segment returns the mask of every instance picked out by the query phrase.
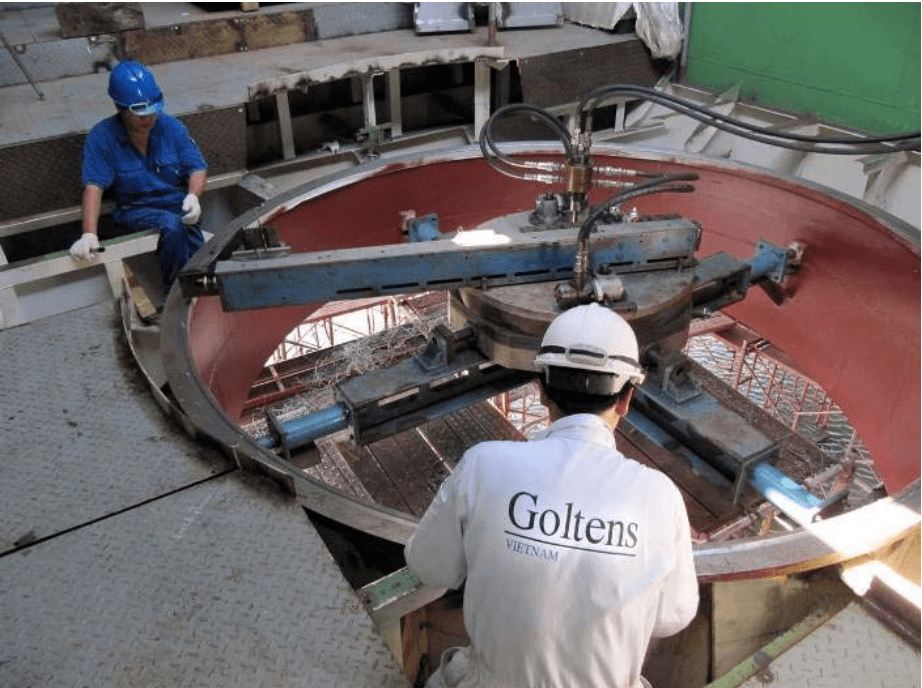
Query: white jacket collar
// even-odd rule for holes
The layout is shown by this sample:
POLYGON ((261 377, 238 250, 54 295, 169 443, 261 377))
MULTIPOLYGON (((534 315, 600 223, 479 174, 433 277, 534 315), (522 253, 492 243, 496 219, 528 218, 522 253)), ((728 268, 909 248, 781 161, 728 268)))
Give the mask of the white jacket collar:
POLYGON ((598 416, 591 414, 575 414, 558 419, 545 430, 536 435, 534 439, 543 439, 551 437, 562 437, 587 441, 607 447, 615 447, 614 434, 608 423, 598 416))

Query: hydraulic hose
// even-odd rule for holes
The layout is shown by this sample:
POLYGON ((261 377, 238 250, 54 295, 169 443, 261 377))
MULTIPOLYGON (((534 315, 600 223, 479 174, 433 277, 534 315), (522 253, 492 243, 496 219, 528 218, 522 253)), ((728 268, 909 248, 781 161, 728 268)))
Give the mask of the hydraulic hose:
POLYGON ((639 196, 662 192, 690 192, 695 188, 690 185, 682 185, 670 187, 663 186, 677 182, 696 181, 699 177, 698 173, 688 172, 663 175, 648 181, 634 185, 616 194, 596 207, 581 225, 577 238, 578 245, 588 239, 589 234, 594 226, 605 213, 613 206, 639 196))
POLYGON ((522 103, 517 103, 504 106, 492 114, 483 127, 480 138, 480 147, 485 159, 498 171, 509 176, 521 179, 532 179, 514 168, 531 170, 536 168, 536 163, 523 163, 502 152, 495 143, 493 129, 495 122, 501 118, 518 113, 527 113, 549 128, 563 144, 567 160, 572 159, 573 149, 566 127, 546 111, 539 107, 522 103))
POLYGON ((624 84, 615 84, 591 91, 580 100, 576 111, 578 120, 584 129, 591 121, 591 113, 604 98, 616 95, 630 95, 657 103, 719 129, 758 142, 799 151, 829 154, 849 154, 890 153, 907 150, 919 151, 920 131, 859 138, 831 137, 817 137, 772 130, 733 118, 647 87, 624 84))

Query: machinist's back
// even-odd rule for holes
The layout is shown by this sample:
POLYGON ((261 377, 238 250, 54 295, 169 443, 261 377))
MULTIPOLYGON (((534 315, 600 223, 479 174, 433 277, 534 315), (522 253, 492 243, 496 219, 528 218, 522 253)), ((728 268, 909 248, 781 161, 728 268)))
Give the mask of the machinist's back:
POLYGON ((624 457, 615 448, 611 428, 598 416, 578 413, 555 421, 542 439, 529 442, 485 442, 470 449, 446 481, 407 548, 407 562, 426 584, 456 588, 465 580, 464 621, 472 641, 471 659, 484 679, 478 685, 613 687, 639 685, 641 667, 650 638, 672 635, 688 625, 697 610, 698 596, 686 510, 679 491, 665 475, 624 457))

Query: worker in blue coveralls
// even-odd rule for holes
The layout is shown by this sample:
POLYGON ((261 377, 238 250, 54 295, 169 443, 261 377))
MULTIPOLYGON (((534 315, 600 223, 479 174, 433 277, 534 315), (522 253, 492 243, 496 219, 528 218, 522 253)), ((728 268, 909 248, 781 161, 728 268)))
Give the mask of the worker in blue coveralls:
POLYGON ((166 296, 183 264, 205 243, 200 227, 201 207, 199 199, 206 184, 207 164, 183 123, 163 112, 163 95, 152 73, 140 63, 126 61, 118 64, 110 73, 108 93, 116 105, 117 114, 96 124, 86 137, 83 154, 82 235, 69 251, 77 259, 91 260, 99 249, 98 223, 104 190, 113 189, 116 208, 112 217, 120 227, 133 231, 156 229, 160 234, 157 247, 163 292, 166 296))
POLYGON ((651 637, 670 636, 687 626, 696 614, 699 596, 686 509, 680 492, 666 475, 626 458, 615 447, 613 431, 628 410, 634 386, 643 381, 635 335, 627 322, 607 308, 594 304, 572 308, 557 316, 548 327, 534 364, 541 372, 542 397, 553 422, 540 438, 526 442, 490 441, 471 447, 442 485, 405 549, 407 564, 427 586, 457 588, 465 581, 463 611, 471 647, 447 649, 427 688, 540 688, 551 686, 589 688, 637 688, 650 685, 640 674, 651 637))

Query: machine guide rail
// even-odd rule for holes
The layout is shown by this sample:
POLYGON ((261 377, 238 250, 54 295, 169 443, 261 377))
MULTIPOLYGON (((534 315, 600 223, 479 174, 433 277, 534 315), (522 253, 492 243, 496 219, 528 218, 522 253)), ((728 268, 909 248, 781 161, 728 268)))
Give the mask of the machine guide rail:
POLYGON ((259 441, 267 449, 277 448, 289 461, 293 452, 337 431, 349 428, 356 444, 363 445, 421 425, 530 382, 535 378, 535 372, 509 369, 492 362, 477 349, 475 332, 470 328, 454 332, 440 324, 433 331, 424 351, 391 366, 368 372, 335 385, 335 404, 292 420, 282 421, 270 410, 266 411, 269 433, 259 441))
MULTIPOLYGON (((280 254, 279 247, 239 252, 215 261, 207 275, 196 270, 180 273, 180 283, 184 296, 220 295, 224 310, 234 311, 359 298, 377 295, 402 294, 467 286, 486 288, 508 285, 567 280, 572 274, 577 248, 576 233, 571 229, 493 234, 482 244, 475 243, 484 236, 476 232, 462 232, 450 239, 296 254, 280 254)), ((644 222, 601 225, 593 238, 593 269, 599 273, 627 273, 643 271, 677 269, 693 265, 701 229, 691 221, 679 218, 644 222)))
MULTIPOLYGON (((491 362, 476 349, 476 333, 469 328, 456 333, 441 325, 435 329, 425 352, 391 366, 357 376, 335 387, 336 404, 283 423, 267 410, 270 432, 259 442, 265 449, 278 451, 290 461, 292 453, 327 435, 349 428, 355 443, 361 446, 421 425, 534 380, 536 373, 505 368, 491 362)), ((733 492, 733 502, 738 504, 744 487, 754 489, 801 526, 819 519, 847 495, 846 489, 823 500, 773 466, 778 450, 777 444, 707 392, 688 381, 678 386, 664 381, 663 368, 654 368, 643 385, 636 390, 634 403, 624 422, 649 440, 671 451, 682 448, 681 456, 693 462, 693 467, 733 492)), ((674 357, 669 370, 681 368, 684 356, 674 357)))

